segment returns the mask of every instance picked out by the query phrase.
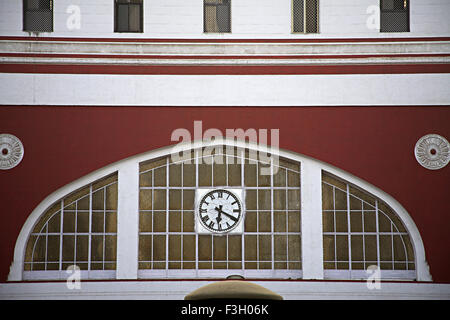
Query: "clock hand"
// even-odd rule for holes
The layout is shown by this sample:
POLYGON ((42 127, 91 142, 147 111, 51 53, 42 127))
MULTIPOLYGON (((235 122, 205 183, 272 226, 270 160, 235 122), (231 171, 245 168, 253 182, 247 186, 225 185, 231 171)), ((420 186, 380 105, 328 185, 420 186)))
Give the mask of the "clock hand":
POLYGON ((222 219, 221 216, 222 211, 221 208, 222 210, 222 205, 220 205, 219 208, 215 207, 215 210, 218 212, 218 216, 216 218, 217 223, 219 224, 222 219))
POLYGON ((222 214, 226 215, 228 217, 235 222, 239 221, 237 220, 239 219, 235 217, 228 213, 221 210, 220 210, 222 214))

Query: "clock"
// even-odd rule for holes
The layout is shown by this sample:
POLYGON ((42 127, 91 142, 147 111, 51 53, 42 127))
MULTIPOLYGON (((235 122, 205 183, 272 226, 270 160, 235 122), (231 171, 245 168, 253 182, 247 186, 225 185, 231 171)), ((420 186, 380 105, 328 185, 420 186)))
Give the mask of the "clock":
POLYGON ((242 197, 242 189, 229 189, 219 188, 217 189, 199 189, 197 195, 196 215, 197 225, 197 229, 199 233, 213 233, 217 234, 236 233, 242 233, 242 219, 244 211, 242 197))

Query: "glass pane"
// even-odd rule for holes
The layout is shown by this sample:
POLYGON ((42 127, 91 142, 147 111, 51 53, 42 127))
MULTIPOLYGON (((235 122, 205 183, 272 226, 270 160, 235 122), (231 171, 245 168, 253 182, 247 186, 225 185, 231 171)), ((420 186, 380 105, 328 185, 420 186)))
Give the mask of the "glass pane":
POLYGON ((275 235, 274 238, 274 260, 277 261, 287 261, 287 236, 285 235, 275 235))
POLYGON ((156 232, 166 232, 166 212, 164 211, 155 211, 153 214, 153 231, 156 232))
MULTIPOLYGON (((334 236, 330 235, 324 235, 323 238, 324 254, 324 258, 323 256, 324 262, 336 261, 335 260, 335 241, 334 236)), ((330 265, 328 265, 328 268, 334 269, 334 264, 330 265)))
POLYGON ((166 208, 166 190, 157 190, 159 189, 155 190, 154 191, 153 197, 154 195, 153 204, 153 209, 156 210, 165 210, 166 208))
POLYGON ((58 235, 48 235, 47 240, 47 261, 52 261, 56 262, 59 261, 60 257, 60 236, 58 235))
POLYGON ((140 13, 141 9, 140 8, 141 6, 137 4, 129 4, 129 31, 137 32, 141 31, 141 15, 140 13))
POLYGON ((257 185, 256 176, 257 178, 257 168, 256 164, 251 164, 248 163, 244 164, 244 180, 245 186, 250 187, 256 187, 257 185))
POLYGON ((194 232, 194 212, 192 211, 184 211, 183 214, 183 232, 194 232))
POLYGON ((105 194, 106 198, 105 209, 108 210, 117 210, 118 192, 118 184, 116 183, 107 187, 106 186, 105 194))
POLYGON ((64 211, 63 218, 63 232, 66 233, 75 232, 75 212, 71 211, 64 211))
POLYGON ((241 166, 240 164, 236 164, 236 161, 237 159, 230 157, 229 158, 229 159, 233 159, 235 160, 235 164, 228 164, 228 185, 231 186, 240 186, 241 184, 241 166))
POLYGON ((182 170, 182 164, 171 164, 169 167, 169 186, 181 186, 182 170))
POLYGON ((103 261, 103 257, 104 237, 101 235, 93 235, 91 238, 91 261, 95 262, 96 261, 103 261))
POLYGON ((181 212, 176 211, 173 211, 169 212, 169 232, 181 232, 181 219, 182 217, 181 212))
POLYGON ((336 227, 336 231, 339 232, 347 232, 348 230, 348 225, 347 212, 335 212, 336 227))
POLYGON ((245 260, 250 261, 256 261, 257 259, 257 236, 255 235, 245 235, 245 260))
POLYGON ((94 233, 103 233, 104 231, 104 213, 102 212, 93 212, 92 215, 92 227, 91 231, 94 233))
POLYGON ((188 261, 194 261, 195 259, 195 246, 196 248, 195 241, 195 236, 193 235, 183 235, 183 260, 188 261))
POLYGON ((277 232, 286 232, 287 221, 286 212, 282 211, 275 211, 274 214, 274 231, 277 232))
POLYGON ((247 212, 245 218, 245 231, 248 232, 256 232, 257 230, 257 212, 247 212))
POLYGON ((117 233, 117 213, 115 212, 106 212, 105 215, 105 232, 108 233, 117 233))
POLYGON ((181 190, 169 190, 169 210, 181 210, 181 190))
POLYGON ((92 194, 92 210, 104 210, 104 189, 100 189, 92 194))
POLYGON ((304 30, 304 0, 293 0, 293 32, 303 32, 304 30))
POLYGON ((306 32, 309 33, 317 33, 318 31, 318 27, 317 29, 318 23, 318 14, 317 10, 318 4, 318 0, 309 0, 305 2, 306 22, 306 32))
POLYGON ((77 215, 77 229, 76 229, 78 233, 85 233, 89 232, 89 212, 78 212, 77 215))
POLYGON ((272 259, 272 247, 271 236, 269 235, 260 235, 258 236, 259 254, 259 260, 262 261, 271 261, 272 259))
POLYGON ((140 174, 140 187, 151 187, 152 185, 152 175, 153 175, 152 171, 150 171, 140 174))
POLYGON ((74 261, 75 238, 75 236, 71 235, 64 235, 63 238, 62 258, 63 261, 74 261))
POLYGON ((301 216, 299 210, 298 212, 294 211, 289 211, 288 214, 288 232, 300 232, 300 230, 301 216))
POLYGON ((199 260, 204 261, 208 261, 212 260, 212 237, 208 235, 199 235, 198 238, 198 250, 199 260))
POLYGON ((286 191, 284 190, 274 190, 273 193, 274 200, 273 198, 274 206, 274 210, 285 210, 286 208, 286 200, 287 202, 286 191))
POLYGON ((60 231, 61 222, 60 219, 60 213, 56 213, 48 222, 48 232, 51 233, 59 233, 60 231))
POLYGON ((204 164, 198 164, 199 175, 198 180, 199 186, 211 186, 212 184, 212 165, 202 163, 204 164))
POLYGON ((227 260, 227 238, 224 236, 214 236, 213 239, 213 258, 214 260, 225 261, 227 260))
POLYGON ((273 176, 273 181, 274 187, 285 187, 286 185, 286 171, 284 168, 280 168, 279 166, 277 173, 273 176))
POLYGON ((271 191, 269 190, 260 190, 262 189, 258 190, 258 209, 261 210, 270 210, 271 208, 271 191))
POLYGON ((117 7, 117 31, 128 31, 128 24, 129 26, 128 17, 129 17, 128 8, 129 8, 127 4, 118 4, 117 7))
POLYGON ((167 180, 166 171, 166 166, 162 166, 164 167, 161 167, 154 169, 154 186, 166 187, 167 180))
POLYGON ((88 261, 89 237, 87 236, 77 236, 76 239, 76 258, 77 262, 84 262, 88 261))
POLYGON ((157 235, 153 236, 153 260, 156 261, 165 261, 166 259, 166 236, 164 235, 157 235))
POLYGON ((242 259, 242 236, 238 235, 234 236, 228 236, 228 260, 231 261, 241 261, 242 259))
POLYGON ((183 186, 188 187, 194 187, 196 183, 196 176, 195 178, 196 173, 195 168, 195 164, 188 164, 184 163, 183 166, 183 186))
POLYGON ((258 214, 258 226, 259 232, 271 232, 271 212, 269 211, 259 211, 258 214))
POLYGON ((289 235, 288 238, 288 247, 289 261, 299 261, 301 256, 301 249, 300 236, 298 235, 289 235))
POLYGON ((169 260, 174 261, 180 261, 181 259, 181 235, 169 235, 169 260))

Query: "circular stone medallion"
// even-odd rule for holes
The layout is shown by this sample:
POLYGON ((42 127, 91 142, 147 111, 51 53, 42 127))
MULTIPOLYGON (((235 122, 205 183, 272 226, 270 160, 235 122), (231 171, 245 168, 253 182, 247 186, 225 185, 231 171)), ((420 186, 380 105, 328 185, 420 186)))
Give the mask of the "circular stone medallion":
POLYGON ((420 138, 417 142, 415 148, 415 156, 417 161, 424 167, 431 170, 435 170, 440 169, 446 166, 450 159, 450 145, 448 141, 443 137, 439 135, 435 134, 429 134, 420 138))
POLYGON ((24 150, 23 146, 21 142, 18 138, 13 135, 9 134, 0 134, 0 169, 5 170, 10 169, 16 166, 20 163, 22 159, 24 154, 24 150))

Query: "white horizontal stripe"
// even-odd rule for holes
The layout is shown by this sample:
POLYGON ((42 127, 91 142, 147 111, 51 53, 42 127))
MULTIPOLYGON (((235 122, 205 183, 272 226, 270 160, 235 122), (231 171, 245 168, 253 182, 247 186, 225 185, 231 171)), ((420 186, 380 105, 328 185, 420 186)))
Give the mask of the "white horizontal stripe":
POLYGON ((328 106, 401 105, 450 105, 450 91, 448 87, 450 80, 450 74, 402 74, 356 75, 144 75, 79 75, 57 74, 6 74, 0 74, 0 103, 4 105, 51 105, 134 106, 328 106))

